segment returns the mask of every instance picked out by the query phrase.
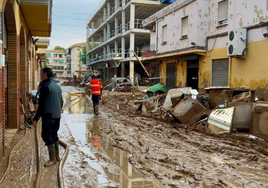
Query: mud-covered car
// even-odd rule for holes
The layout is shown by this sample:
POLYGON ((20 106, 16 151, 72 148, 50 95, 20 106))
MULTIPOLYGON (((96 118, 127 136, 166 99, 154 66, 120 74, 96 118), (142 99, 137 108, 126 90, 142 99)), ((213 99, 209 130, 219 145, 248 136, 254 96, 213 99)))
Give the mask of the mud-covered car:
POLYGON ((149 87, 146 93, 146 97, 145 98, 151 97, 155 95, 160 95, 168 92, 167 91, 166 85, 159 83, 154 85, 150 87, 149 87))
POLYGON ((127 78, 123 77, 119 77, 115 78, 112 78, 108 84, 102 88, 105 90, 114 91, 123 91, 128 92, 126 91, 131 91, 132 87, 131 81, 127 78))

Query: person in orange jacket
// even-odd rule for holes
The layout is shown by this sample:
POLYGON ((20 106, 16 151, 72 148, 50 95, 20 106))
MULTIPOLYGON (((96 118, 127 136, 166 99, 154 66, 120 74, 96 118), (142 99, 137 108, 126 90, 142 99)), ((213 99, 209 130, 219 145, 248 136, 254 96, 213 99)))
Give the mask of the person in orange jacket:
POLYGON ((97 115, 99 114, 98 111, 99 102, 102 88, 102 82, 96 77, 98 76, 92 75, 92 80, 90 81, 90 85, 92 92, 92 98, 93 106, 94 114, 97 115))

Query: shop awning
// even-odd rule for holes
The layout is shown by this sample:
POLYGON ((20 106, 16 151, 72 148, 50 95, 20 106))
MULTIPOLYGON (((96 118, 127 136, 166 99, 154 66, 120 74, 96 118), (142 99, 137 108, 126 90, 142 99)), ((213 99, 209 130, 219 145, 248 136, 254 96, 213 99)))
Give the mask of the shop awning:
POLYGON ((144 61, 149 60, 153 60, 157 59, 166 58, 177 56, 178 57, 187 56, 195 54, 198 55, 205 56, 207 52, 207 50, 199 49, 192 49, 188 50, 175 52, 172 52, 160 54, 158 54, 151 56, 147 57, 143 57, 140 59, 144 61))
POLYGON ((21 8, 23 13, 23 15, 29 28, 32 35, 33 36, 37 36, 50 37, 51 31, 51 25, 52 21, 51 17, 52 9, 52 0, 21 0, 20 3, 21 8))

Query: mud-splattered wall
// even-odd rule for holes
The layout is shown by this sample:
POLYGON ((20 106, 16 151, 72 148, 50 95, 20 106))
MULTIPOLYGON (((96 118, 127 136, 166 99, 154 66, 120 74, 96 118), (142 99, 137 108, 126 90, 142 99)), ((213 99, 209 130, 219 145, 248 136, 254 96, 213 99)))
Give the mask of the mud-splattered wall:
POLYGON ((208 6, 209 12, 209 20, 208 31, 207 36, 212 35, 226 31, 237 29, 243 27, 245 27, 260 23, 268 20, 268 11, 267 7, 268 5, 268 1, 266 0, 245 0, 241 1, 235 0, 229 0, 228 3, 228 23, 221 25, 219 25, 218 20, 218 2, 223 1, 221 0, 210 0, 209 7, 208 6))
MULTIPOLYGON (((198 3, 198 1, 189 1, 190 3, 185 6, 182 5, 180 9, 174 10, 174 7, 169 7, 175 11, 165 16, 165 18, 161 20, 160 18, 156 23, 156 25, 158 32, 157 36, 158 38, 158 43, 157 45, 158 49, 156 49, 159 53, 164 52, 191 47, 193 42, 198 46, 205 46, 205 36, 207 24, 208 11, 207 7, 206 9, 203 8, 208 6, 208 1, 203 1, 202 3, 198 3), (183 30, 182 25, 182 19, 188 16, 188 25, 187 36, 183 37, 182 30, 183 30), (167 43, 162 44, 162 36, 163 38, 162 28, 166 25, 167 27, 167 43)), ((188 2, 187 0, 183 2, 188 2)), ((166 11, 169 12, 171 11, 166 11)))
MULTIPOLYGON (((185 0, 183 1, 177 1, 174 5, 166 7, 164 11, 161 11, 151 17, 157 19, 156 24, 157 28, 156 32, 151 36, 151 41, 158 42, 158 47, 156 51, 161 54, 169 53, 173 51, 192 50, 188 48, 194 46, 205 47, 207 51, 205 55, 199 55, 199 72, 198 76, 199 82, 199 88, 203 88, 211 86, 212 74, 212 61, 220 59, 228 59, 229 63, 228 78, 228 85, 231 87, 243 87, 256 90, 257 95, 264 93, 268 95, 268 69, 267 65, 268 61, 268 57, 267 53, 268 49, 268 39, 264 37, 264 33, 268 33, 268 29, 267 24, 259 25, 257 24, 268 22, 268 0, 228 0, 228 7, 227 22, 219 23, 219 3, 223 0, 197 0, 195 1, 185 0), (228 36, 228 32, 242 27, 247 29, 247 39, 246 56, 242 58, 229 57, 227 54, 228 36), (188 15, 188 33, 186 38, 181 37, 182 28, 181 19, 188 15), (165 24, 168 27, 167 42, 162 45, 162 28, 165 24)), ((187 62, 183 61, 178 63, 176 71, 177 75, 176 80, 176 87, 184 87, 187 85, 186 80, 187 76, 186 69, 187 62)), ((163 70, 159 70, 161 75, 165 77, 166 65, 169 61, 174 61, 175 57, 170 55, 169 60, 163 60, 162 66, 163 70)), ((177 60, 182 56, 178 55, 177 60)))

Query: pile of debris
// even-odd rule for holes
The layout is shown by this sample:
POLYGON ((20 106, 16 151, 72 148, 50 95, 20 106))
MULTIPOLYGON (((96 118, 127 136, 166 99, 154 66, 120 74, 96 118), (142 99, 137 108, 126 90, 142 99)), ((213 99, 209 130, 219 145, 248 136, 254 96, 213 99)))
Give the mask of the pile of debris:
POLYGON ((114 91, 124 92, 128 92, 132 90, 132 86, 133 87, 131 82, 128 78, 122 77, 116 77, 114 78, 113 78, 106 83, 104 83, 104 85, 103 90, 114 91))
POLYGON ((262 101, 254 98, 254 91, 249 89, 221 88, 206 88, 204 94, 199 94, 196 90, 189 87, 184 88, 170 89, 166 94, 156 95, 148 98, 144 98, 139 100, 135 100, 133 104, 137 105, 136 112, 141 113, 155 113, 159 111, 166 114, 168 117, 172 117, 176 121, 189 126, 197 124, 201 122, 205 122, 211 132, 216 133, 227 133, 239 132, 248 133, 261 138, 266 139, 268 138, 268 125, 265 123, 268 118, 268 101, 262 101))

